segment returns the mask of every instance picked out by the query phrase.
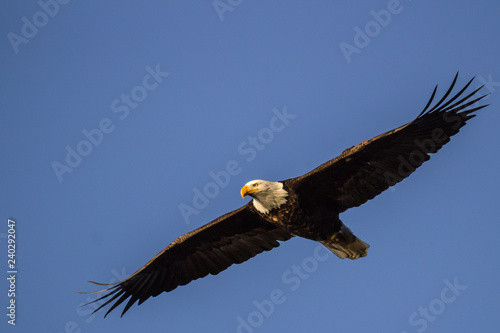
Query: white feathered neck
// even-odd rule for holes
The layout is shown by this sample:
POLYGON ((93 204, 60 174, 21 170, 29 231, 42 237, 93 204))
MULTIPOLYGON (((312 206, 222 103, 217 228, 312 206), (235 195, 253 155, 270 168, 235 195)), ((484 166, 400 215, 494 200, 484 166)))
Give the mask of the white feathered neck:
POLYGON ((251 194, 253 198, 253 205, 259 212, 264 214, 268 214, 270 210, 278 208, 287 201, 288 192, 283 188, 283 183, 279 182, 271 182, 263 180, 255 180, 246 184, 253 184, 258 181, 258 186, 259 190, 251 194))

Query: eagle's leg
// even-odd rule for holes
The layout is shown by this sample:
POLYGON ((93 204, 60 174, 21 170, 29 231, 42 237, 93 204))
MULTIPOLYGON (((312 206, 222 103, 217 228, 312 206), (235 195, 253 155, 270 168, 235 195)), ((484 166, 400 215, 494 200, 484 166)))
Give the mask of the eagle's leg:
POLYGON ((349 228, 342 224, 342 225, 339 231, 330 236, 330 240, 320 241, 325 246, 341 259, 347 258, 352 259, 357 259, 366 256, 369 245, 358 238, 353 234, 349 228))

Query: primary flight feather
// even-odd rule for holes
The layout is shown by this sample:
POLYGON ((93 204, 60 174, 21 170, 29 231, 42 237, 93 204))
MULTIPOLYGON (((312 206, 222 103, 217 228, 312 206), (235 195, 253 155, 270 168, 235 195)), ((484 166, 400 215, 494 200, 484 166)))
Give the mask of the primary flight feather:
POLYGON ((320 242, 340 258, 356 259, 366 256, 369 245, 358 238, 339 220, 339 214, 350 208, 359 206, 408 176, 430 158, 429 154, 435 153, 473 117, 472 113, 488 105, 474 105, 487 95, 475 96, 482 87, 465 94, 473 79, 454 95, 450 97, 458 77, 458 72, 450 87, 439 101, 431 107, 437 89, 437 85, 423 111, 411 122, 347 149, 340 155, 302 176, 278 182, 255 180, 246 183, 241 190, 242 197, 248 195, 254 198, 248 204, 178 238, 127 279, 113 284, 92 283, 109 287, 93 293, 106 292, 103 296, 92 302, 103 302, 94 312, 112 303, 105 316, 119 305, 128 299, 122 315, 136 302, 140 304, 152 296, 156 296, 209 274, 217 274, 234 264, 241 263, 260 253, 279 246, 279 242, 298 236, 320 242))

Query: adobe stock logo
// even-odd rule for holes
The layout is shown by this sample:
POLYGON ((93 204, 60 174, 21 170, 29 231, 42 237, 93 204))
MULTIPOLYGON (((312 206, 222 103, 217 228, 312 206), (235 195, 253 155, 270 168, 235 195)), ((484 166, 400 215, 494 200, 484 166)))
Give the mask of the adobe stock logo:
POLYGON ((244 161, 234 159, 230 160, 225 164, 225 168, 216 172, 212 171, 208 172, 209 181, 199 188, 197 187, 193 188, 193 196, 190 204, 180 203, 178 207, 185 223, 190 224, 193 215, 199 215, 202 210, 207 208, 212 199, 216 198, 222 190, 228 186, 233 178, 241 173, 245 164, 253 161, 258 155, 262 151, 275 139, 276 135, 284 130, 297 115, 289 113, 285 105, 280 111, 276 107, 272 111, 272 116, 266 126, 262 128, 254 135, 249 135, 246 139, 239 143, 236 149, 238 153, 241 157, 245 156, 244 161))
POLYGON ((37 11, 31 16, 31 20, 25 16, 21 17, 22 25, 19 34, 12 32, 7 33, 7 37, 13 49, 14 53, 19 53, 19 46, 22 44, 26 44, 38 34, 39 30, 47 25, 50 19, 55 17, 60 12, 60 5, 68 4, 70 0, 41 0, 37 2, 41 10, 37 11))
POLYGON ((353 54, 360 54, 362 50, 369 45, 373 38, 377 37, 382 32, 382 28, 386 28, 391 22, 393 16, 402 12, 404 8, 401 4, 399 0, 390 0, 387 4, 387 9, 382 9, 378 11, 372 10, 371 9, 370 14, 373 19, 366 23, 363 30, 358 25, 353 28, 355 34, 353 38, 353 44, 350 44, 344 41, 339 44, 339 46, 344 56, 347 63, 351 63, 353 54))
MULTIPOLYGON (((431 300, 427 306, 422 306, 416 311, 410 314, 408 318, 408 323, 419 333, 424 332, 428 327, 430 323, 435 322, 439 315, 443 314, 450 304, 454 303, 457 299, 468 286, 459 283, 458 277, 455 277, 452 282, 446 278, 443 282, 445 286, 441 291, 438 297, 431 300)), ((401 331, 401 333, 410 333, 407 331, 401 331)))
MULTIPOLYGON (((102 144, 104 138, 115 130, 116 126, 111 118, 105 117, 98 122, 98 126, 89 130, 84 128, 81 132, 84 138, 73 146, 69 145, 65 146, 66 154, 65 159, 61 162, 55 160, 50 164, 59 182, 63 182, 63 176, 67 173, 71 173, 83 162, 84 158, 88 156, 93 152, 95 148, 102 144)), ((170 73, 161 71, 159 63, 153 68, 148 65, 145 69, 146 73, 143 77, 141 84, 135 86, 131 88, 130 93, 122 93, 120 97, 115 99, 111 102, 110 108, 111 112, 115 113, 120 121, 125 120, 130 114, 131 110, 135 109, 147 98, 148 94, 159 86, 170 73)))
POLYGON ((242 4, 243 0, 213 0, 212 4, 221 22, 223 22, 225 18, 224 16, 226 12, 230 12, 234 11, 235 8, 242 4))
POLYGON ((281 276, 282 288, 277 288, 268 293, 268 297, 262 300, 254 300, 252 303, 254 309, 245 315, 241 315, 236 318, 237 325, 235 329, 236 333, 253 333, 257 332, 259 328, 265 324, 268 319, 274 314, 277 309, 288 300, 291 294, 299 289, 301 285, 311 277, 318 269, 321 263, 324 262, 333 256, 333 253, 328 250, 322 245, 317 245, 314 249, 312 254, 304 258, 284 271, 281 276))

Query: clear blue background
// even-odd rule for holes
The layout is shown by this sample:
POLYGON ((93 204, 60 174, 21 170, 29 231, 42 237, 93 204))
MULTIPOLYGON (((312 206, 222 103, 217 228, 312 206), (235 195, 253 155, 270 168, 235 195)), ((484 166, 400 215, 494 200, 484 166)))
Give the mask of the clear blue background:
POLYGON ((250 326, 239 328, 239 332, 418 332, 498 332, 500 305, 498 170, 500 136, 499 83, 490 83, 483 91, 492 93, 484 102, 493 104, 479 113, 448 145, 408 179, 368 203, 340 217, 362 239, 371 244, 368 257, 356 261, 340 260, 333 256, 321 262, 313 258, 317 243, 295 238, 271 252, 148 301, 120 318, 121 307, 103 320, 103 312, 89 317, 91 307, 78 308, 87 298, 73 292, 98 290, 86 280, 109 282, 133 273, 175 238, 247 202, 238 195, 242 185, 252 179, 280 180, 297 176, 338 155, 344 149, 413 119, 426 103, 436 82, 442 95, 459 69, 459 86, 478 74, 474 88, 484 80, 500 81, 499 60, 500 5, 498 1, 401 1, 390 20, 377 24, 371 11, 387 10, 391 2, 291 1, 232 1, 231 9, 219 15, 212 1, 148 1, 68 2, 45 22, 37 1, 5 1, 0 15, 1 131, 0 266, 6 277, 7 265, 6 233, 8 216, 17 220, 17 327, 7 325, 7 279, 1 281, 1 332, 237 332, 240 319, 250 326), (208 173, 222 171, 230 160, 238 161, 241 171, 187 224, 179 209, 180 204, 192 205, 194 192, 212 181, 208 173), (106 117, 115 128, 60 183, 51 165, 54 161, 65 163, 67 145, 74 148, 106 117), (111 102, 141 85, 147 69, 157 67, 170 74, 124 119, 112 111, 111 102), (296 116, 250 161, 237 147, 269 126, 274 109, 284 109, 296 116), (7 34, 22 34, 23 16, 32 23, 34 14, 42 27, 15 51, 7 34), (275 306, 272 314, 258 314, 254 302, 269 300, 272 290, 281 290, 283 303, 275 306), (285 277, 292 266, 305 264, 311 272, 295 291, 285 277), (355 46, 356 27, 373 35, 347 60, 340 47, 343 42, 355 46), (444 280, 467 286, 458 296, 448 291, 444 280), (426 320, 419 309, 431 306, 438 315, 426 320), (442 293, 447 297, 457 296, 448 304, 442 303, 442 293))

